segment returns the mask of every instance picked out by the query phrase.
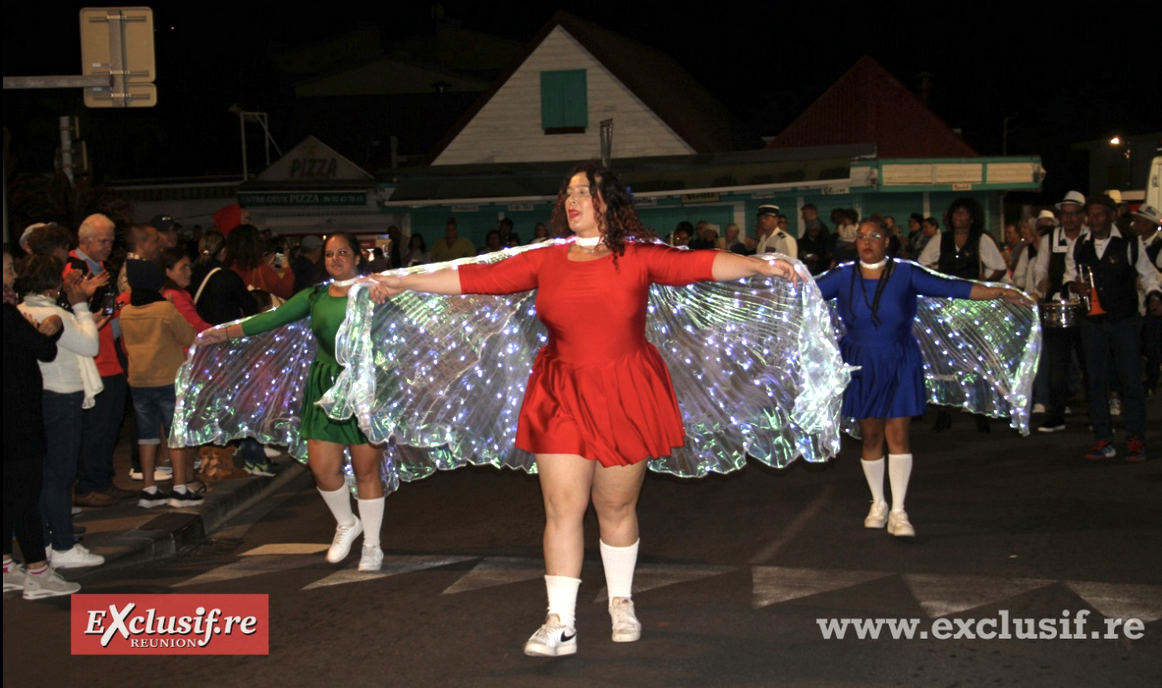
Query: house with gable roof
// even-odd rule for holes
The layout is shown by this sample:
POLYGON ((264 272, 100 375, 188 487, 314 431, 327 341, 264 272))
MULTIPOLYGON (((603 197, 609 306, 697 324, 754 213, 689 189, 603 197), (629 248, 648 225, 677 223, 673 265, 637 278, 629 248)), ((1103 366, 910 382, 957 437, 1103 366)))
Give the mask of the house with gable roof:
MULTIPOLYGON (((719 153, 736 149, 736 137, 747 138, 746 132, 737 132, 725 107, 669 56, 567 13, 558 11, 526 46, 510 68, 472 106, 437 145, 430 158, 433 165, 568 161, 597 157, 601 149, 600 122, 607 119, 615 122, 612 154, 615 159, 719 153)), ((749 143, 759 142, 751 135, 749 143)))

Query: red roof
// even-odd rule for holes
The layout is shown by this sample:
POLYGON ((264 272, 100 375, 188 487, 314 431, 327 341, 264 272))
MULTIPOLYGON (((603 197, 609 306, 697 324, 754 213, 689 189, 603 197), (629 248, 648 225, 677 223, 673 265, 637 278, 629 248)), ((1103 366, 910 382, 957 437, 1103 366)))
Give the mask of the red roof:
POLYGON ((980 156, 974 149, 878 62, 865 55, 766 147, 785 148, 848 144, 872 143, 876 145, 878 158, 947 158, 980 156))

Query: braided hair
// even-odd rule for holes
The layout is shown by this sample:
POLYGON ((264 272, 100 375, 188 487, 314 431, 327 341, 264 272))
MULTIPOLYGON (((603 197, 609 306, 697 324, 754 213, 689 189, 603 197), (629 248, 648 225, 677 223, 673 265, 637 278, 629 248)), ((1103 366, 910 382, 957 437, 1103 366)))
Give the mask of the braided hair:
MULTIPOLYGON (((870 311, 873 325, 877 330, 882 323, 878 315, 878 311, 882 295, 890 278, 894 271, 895 261, 891 256, 886 256, 887 262, 884 271, 878 280, 872 301, 868 304, 867 299, 866 288, 860 278, 861 292, 865 303, 870 311)), ((854 302, 854 293, 857 277, 862 277, 858 258, 855 263, 849 288, 849 302, 854 302)), ((886 225, 878 218, 868 218, 860 222, 859 226, 868 225, 873 225, 882 236, 886 236, 886 225)))

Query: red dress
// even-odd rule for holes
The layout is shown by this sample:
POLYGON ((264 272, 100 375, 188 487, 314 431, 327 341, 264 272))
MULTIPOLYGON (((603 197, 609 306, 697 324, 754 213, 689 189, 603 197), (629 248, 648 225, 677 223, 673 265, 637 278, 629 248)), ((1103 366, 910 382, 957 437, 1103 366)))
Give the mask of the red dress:
POLYGON ((678 286, 712 279, 712 265, 718 251, 683 251, 656 244, 628 243, 615 268, 612 256, 583 262, 568 260, 569 245, 527 251, 492 265, 468 265, 458 268, 463 293, 504 294, 537 289, 537 315, 549 331, 549 343, 537 354, 519 417, 516 447, 530 452, 575 454, 601 462, 604 466, 625 465, 669 454, 686 441, 681 417, 669 373, 657 349, 645 339, 648 292, 652 282, 678 286))

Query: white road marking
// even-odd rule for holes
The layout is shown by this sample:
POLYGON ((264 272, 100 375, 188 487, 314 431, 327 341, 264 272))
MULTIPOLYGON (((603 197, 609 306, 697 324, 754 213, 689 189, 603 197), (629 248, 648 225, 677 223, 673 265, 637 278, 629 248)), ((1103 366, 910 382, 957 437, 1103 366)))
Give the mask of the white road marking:
POLYGON ((1107 618, 1119 618, 1123 619, 1136 618, 1146 623, 1162 618, 1162 587, 1157 586, 1076 581, 1065 581, 1066 585, 1083 599, 1087 603, 1107 618))
POLYGON ((784 545, 796 536, 818 513, 830 498, 834 490, 834 486, 829 484, 822 488, 817 496, 810 505, 796 516, 782 529, 777 537, 752 557, 749 563, 754 564, 761 564, 771 561, 784 545))
POLYGON ((218 567, 188 580, 175 584, 174 587, 180 587, 218 582, 282 571, 289 569, 300 568, 321 564, 323 559, 314 555, 308 556, 276 555, 262 555, 245 557, 236 562, 218 567))
POLYGON ((362 582, 427 569, 434 568, 475 558, 468 556, 386 556, 380 572, 360 572, 355 568, 347 568, 306 586, 302 590, 352 583, 362 582))
POLYGON ((762 607, 854 586, 874 580, 895 575, 891 572, 873 571, 849 571, 829 569, 792 568, 772 566, 754 566, 752 570, 752 608, 757 609, 762 607))
POLYGON ((242 553, 238 556, 290 555, 309 554, 319 553, 329 549, 329 543, 273 543, 260 546, 242 553))
POLYGON ((442 594, 451 594, 542 578, 544 574, 544 562, 540 559, 505 557, 490 557, 483 560, 471 571, 451 586, 444 590, 442 594))
MULTIPOLYGON (((638 565, 635 572, 633 586, 634 595, 653 589, 719 575, 735 571, 738 567, 723 566, 676 565, 638 565)), ((595 599, 595 603, 605 603, 609 600, 607 590, 603 587, 595 599)))
POLYGON ((901 576, 929 618, 936 618, 997 602, 1054 583, 1051 579, 1006 579, 980 576, 925 574, 905 574, 901 576))

